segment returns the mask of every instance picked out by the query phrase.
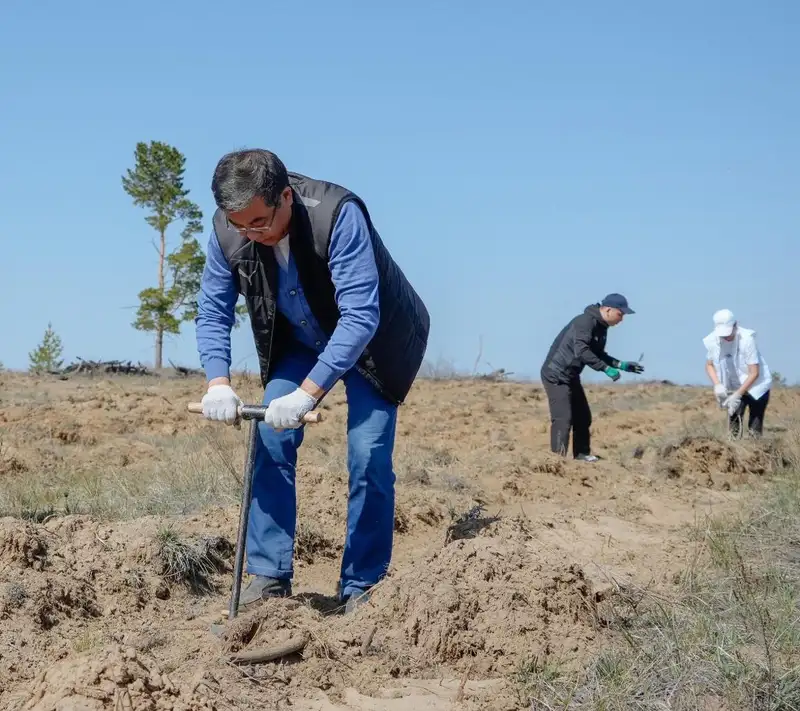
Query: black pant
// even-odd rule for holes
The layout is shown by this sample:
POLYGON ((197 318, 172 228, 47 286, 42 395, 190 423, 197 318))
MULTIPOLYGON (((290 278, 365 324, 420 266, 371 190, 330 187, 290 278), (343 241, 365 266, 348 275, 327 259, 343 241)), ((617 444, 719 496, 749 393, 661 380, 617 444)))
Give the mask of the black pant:
POLYGON ((729 417, 729 426, 731 434, 735 438, 740 438, 742 434, 741 429, 741 425, 743 421, 745 409, 749 409, 748 429, 752 437, 760 437, 763 432, 763 424, 765 412, 769 401, 770 392, 769 390, 757 400, 747 393, 743 396, 739 407, 734 415, 729 417))
POLYGON ((551 450, 562 455, 566 455, 568 447, 571 428, 573 437, 572 447, 574 456, 590 454, 590 430, 592 419, 590 408, 582 384, 578 378, 567 384, 559 384, 543 381, 543 385, 548 397, 551 419, 551 450))

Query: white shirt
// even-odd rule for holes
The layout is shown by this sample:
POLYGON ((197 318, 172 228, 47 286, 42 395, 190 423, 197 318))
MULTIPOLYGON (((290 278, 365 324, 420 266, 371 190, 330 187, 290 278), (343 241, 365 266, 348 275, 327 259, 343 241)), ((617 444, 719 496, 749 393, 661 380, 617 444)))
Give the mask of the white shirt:
POLYGON ((279 266, 285 273, 288 269, 288 264, 290 252, 289 240, 289 236, 288 234, 278 242, 273 248, 279 266))
POLYGON ((706 336, 703 340, 707 353, 707 360, 713 363, 718 378, 730 393, 737 390, 748 377, 748 365, 759 365, 759 376, 748 390, 748 394, 757 400, 771 389, 772 376, 768 366, 758 350, 755 335, 755 331, 737 326, 735 338, 730 342, 716 336, 713 332, 706 336))

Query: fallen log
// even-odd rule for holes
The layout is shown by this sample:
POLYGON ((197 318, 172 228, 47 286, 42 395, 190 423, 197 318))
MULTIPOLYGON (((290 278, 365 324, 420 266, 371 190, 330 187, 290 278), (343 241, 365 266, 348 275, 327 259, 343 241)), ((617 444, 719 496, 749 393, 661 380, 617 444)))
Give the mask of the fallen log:
POLYGON ((92 375, 100 373, 148 376, 153 376, 157 375, 140 362, 135 364, 131 361, 114 360, 100 361, 88 360, 78 357, 76 361, 68 365, 56 373, 60 375, 77 374, 87 374, 92 375))

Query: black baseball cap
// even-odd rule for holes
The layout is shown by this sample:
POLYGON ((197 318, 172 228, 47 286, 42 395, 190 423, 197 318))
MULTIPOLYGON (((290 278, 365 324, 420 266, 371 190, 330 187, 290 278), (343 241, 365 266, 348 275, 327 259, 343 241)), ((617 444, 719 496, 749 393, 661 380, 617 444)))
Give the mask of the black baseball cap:
POLYGON ((606 296, 601 303, 602 306, 619 309, 622 313, 627 315, 636 313, 629 307, 627 299, 623 295, 616 293, 611 293, 606 296))

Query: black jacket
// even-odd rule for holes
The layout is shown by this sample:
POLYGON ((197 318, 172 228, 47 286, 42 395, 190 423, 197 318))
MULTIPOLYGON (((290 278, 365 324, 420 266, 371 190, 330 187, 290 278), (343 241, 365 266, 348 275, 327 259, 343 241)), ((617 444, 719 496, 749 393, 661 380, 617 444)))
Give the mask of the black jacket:
POLYGON ((602 371, 609 366, 618 367, 619 361, 605 353, 608 326, 600 315, 599 304, 594 304, 586 307, 583 313, 572 319, 561 331, 553 342, 541 370, 541 380, 545 382, 566 384, 579 378, 584 367, 588 366, 597 371, 602 371))

